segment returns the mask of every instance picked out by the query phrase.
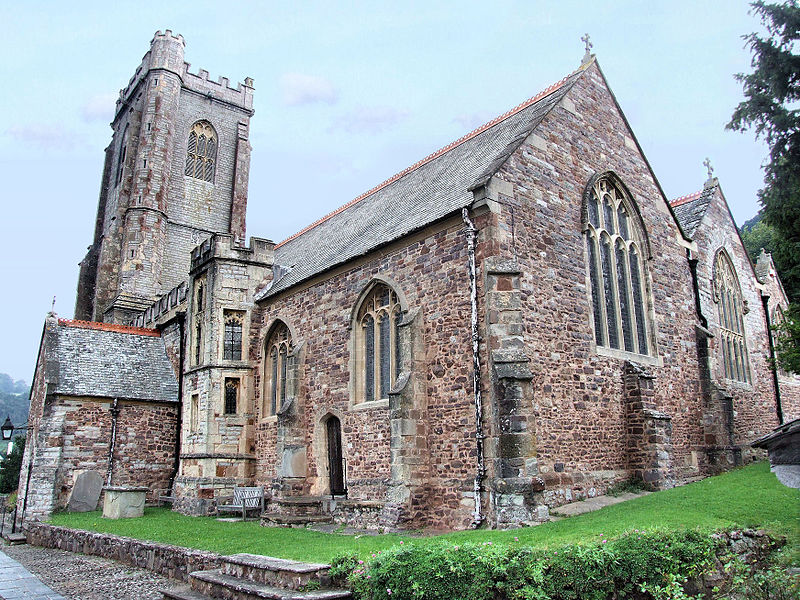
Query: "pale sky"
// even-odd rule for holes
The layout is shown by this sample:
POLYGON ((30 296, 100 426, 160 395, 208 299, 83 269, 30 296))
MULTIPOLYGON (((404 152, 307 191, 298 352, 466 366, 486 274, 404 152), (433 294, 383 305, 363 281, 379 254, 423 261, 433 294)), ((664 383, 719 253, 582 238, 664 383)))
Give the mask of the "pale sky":
POLYGON ((156 29, 183 34, 192 72, 204 67, 213 79, 226 75, 233 85, 248 76, 255 78, 255 115, 251 122, 252 153, 247 234, 281 240, 421 158, 530 97, 577 68, 583 55, 582 34, 589 32, 598 60, 666 194, 672 198, 699 190, 707 176, 702 161, 708 155, 739 224, 757 213, 756 191, 762 186, 766 148, 752 136, 723 130, 742 93, 732 74, 750 70, 750 56, 740 36, 761 27, 742 0, 638 1, 349 2, 11 2, 0 0, 0 21, 3 25, 0 67, 0 177, 3 183, 0 229, 0 270, 4 291, 0 298, 0 371, 30 383, 44 319, 55 294, 58 316, 72 318, 79 263, 92 239, 104 150, 110 140, 114 101, 141 60, 156 29))

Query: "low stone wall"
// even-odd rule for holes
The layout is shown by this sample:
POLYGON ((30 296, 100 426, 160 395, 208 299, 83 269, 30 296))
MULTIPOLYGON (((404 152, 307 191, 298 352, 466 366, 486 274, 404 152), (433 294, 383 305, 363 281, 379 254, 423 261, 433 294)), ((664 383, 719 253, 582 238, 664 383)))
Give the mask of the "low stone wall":
POLYGON ((72 529, 36 522, 26 523, 27 539, 28 544, 109 558, 133 566, 149 570, 180 581, 187 581, 189 572, 220 568, 222 563, 221 556, 216 553, 107 534, 72 529))

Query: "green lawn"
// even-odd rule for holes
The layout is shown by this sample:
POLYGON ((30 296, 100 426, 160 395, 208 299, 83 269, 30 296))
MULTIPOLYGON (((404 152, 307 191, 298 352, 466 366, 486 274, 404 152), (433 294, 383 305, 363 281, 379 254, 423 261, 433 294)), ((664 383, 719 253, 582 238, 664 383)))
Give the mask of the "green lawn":
MULTIPOLYGON (((614 536, 633 529, 701 529, 762 528, 788 537, 792 555, 800 554, 800 492, 781 485, 770 471, 767 463, 759 463, 689 485, 653 494, 586 514, 530 528, 501 531, 483 530, 458 532, 416 540, 415 545, 424 544, 429 540, 488 541, 540 546, 557 545, 614 536)), ((302 529, 260 527, 257 522, 220 522, 213 518, 184 516, 165 509, 146 509, 144 518, 113 520, 103 519, 100 513, 60 513, 52 516, 51 523, 79 529, 103 532, 229 554, 244 552, 317 562, 328 562, 339 553, 356 553, 364 556, 397 543, 406 536, 392 534, 373 536, 349 536, 323 533, 302 529)))

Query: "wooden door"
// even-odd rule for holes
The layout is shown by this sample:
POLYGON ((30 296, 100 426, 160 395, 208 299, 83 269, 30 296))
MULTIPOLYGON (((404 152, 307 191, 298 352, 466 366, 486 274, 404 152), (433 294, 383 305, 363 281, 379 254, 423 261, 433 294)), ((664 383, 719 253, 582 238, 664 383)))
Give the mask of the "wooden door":
POLYGON ((331 416, 326 423, 327 433, 328 459, 330 483, 330 491, 331 495, 341 495, 345 493, 345 486, 344 477, 340 422, 337 417, 331 416))

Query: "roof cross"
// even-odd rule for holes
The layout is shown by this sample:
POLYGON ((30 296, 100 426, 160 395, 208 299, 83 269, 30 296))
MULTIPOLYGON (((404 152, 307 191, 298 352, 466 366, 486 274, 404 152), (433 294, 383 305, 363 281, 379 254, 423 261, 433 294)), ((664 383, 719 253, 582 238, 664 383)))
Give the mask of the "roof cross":
POLYGON ((713 173, 714 169, 709 158, 707 156, 703 163, 702 163, 707 169, 708 174, 708 178, 710 181, 713 177, 713 173))
POLYGON ((56 301, 56 297, 54 294, 51 306, 51 311, 54 312, 55 312, 54 310, 56 301))
POLYGON ((585 33, 580 39, 585 43, 585 52, 584 56, 582 60, 582 64, 586 64, 591 58, 591 49, 593 45, 590 40, 589 34, 585 33))

